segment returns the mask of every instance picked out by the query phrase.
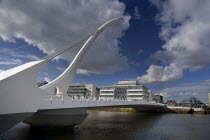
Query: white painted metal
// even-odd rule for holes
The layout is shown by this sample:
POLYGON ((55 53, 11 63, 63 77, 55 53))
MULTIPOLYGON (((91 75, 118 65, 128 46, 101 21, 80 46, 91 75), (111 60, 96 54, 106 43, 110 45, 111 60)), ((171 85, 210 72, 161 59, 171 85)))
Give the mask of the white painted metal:
POLYGON ((89 108, 106 107, 115 107, 119 106, 128 107, 134 107, 134 106, 138 108, 138 106, 141 107, 141 106, 154 107, 163 107, 164 105, 162 104, 146 102, 134 101, 115 100, 88 100, 82 99, 84 100, 77 99, 73 99, 67 96, 64 96, 62 95, 58 97, 51 95, 47 95, 44 100, 41 101, 40 109, 39 110, 57 109, 78 108, 89 108))
POLYGON ((35 112, 38 110, 40 101, 41 99, 41 94, 46 94, 46 92, 37 87, 36 78, 38 72, 46 66, 47 66, 47 62, 42 60, 38 61, 35 61, 27 63, 9 70, 0 73, 0 100, 1 98, 0 105, 0 114, 9 114, 20 113, 35 112))

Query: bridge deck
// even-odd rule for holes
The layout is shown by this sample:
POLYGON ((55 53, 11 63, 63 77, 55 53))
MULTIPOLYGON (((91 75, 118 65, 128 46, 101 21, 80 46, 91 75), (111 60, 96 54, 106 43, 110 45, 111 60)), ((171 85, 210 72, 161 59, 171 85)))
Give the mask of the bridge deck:
POLYGON ((42 100, 39 110, 53 109, 76 108, 91 108, 108 107, 120 107, 118 106, 125 107, 139 107, 143 106, 158 107, 164 107, 164 105, 163 104, 146 102, 137 101, 133 101, 115 100, 95 100, 81 99, 83 100, 77 99, 73 99, 69 97, 67 97, 63 98, 62 95, 60 98, 54 99, 50 98, 42 100))

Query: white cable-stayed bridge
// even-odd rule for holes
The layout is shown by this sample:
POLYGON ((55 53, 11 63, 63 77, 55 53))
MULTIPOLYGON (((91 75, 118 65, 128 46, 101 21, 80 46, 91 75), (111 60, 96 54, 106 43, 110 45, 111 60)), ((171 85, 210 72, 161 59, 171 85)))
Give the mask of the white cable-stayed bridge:
POLYGON ((93 43, 97 38, 105 29, 122 20, 122 17, 116 18, 109 21, 104 24, 94 32, 83 37, 77 40, 49 55, 37 61, 33 61, 8 70, 0 73, 0 124, 1 122, 0 131, 1 133, 7 130, 18 123, 22 121, 32 126, 37 127, 46 127, 73 126, 80 123, 85 119, 87 115, 86 110, 104 107, 129 107, 137 109, 148 110, 155 110, 159 109, 163 107, 163 105, 154 103, 137 101, 115 100, 110 101, 98 100, 85 99, 81 100, 77 99, 73 99, 66 95, 68 88, 72 81, 76 72, 82 61, 85 55, 93 43), (87 40, 81 48, 67 69, 59 76, 54 80, 43 86, 39 88, 36 82, 36 76, 43 68, 47 66, 48 62, 57 56, 65 52, 85 40, 87 40), (57 89, 57 93, 55 93, 55 89, 57 89))

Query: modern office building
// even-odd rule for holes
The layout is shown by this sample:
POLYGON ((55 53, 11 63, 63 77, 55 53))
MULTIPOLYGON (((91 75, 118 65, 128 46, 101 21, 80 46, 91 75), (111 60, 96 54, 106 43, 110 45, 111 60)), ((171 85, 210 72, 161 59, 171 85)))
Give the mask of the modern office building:
POLYGON ((96 87, 96 89, 95 96, 94 96, 96 100, 99 100, 100 94, 100 88, 96 87))
POLYGON ((78 84, 80 85, 73 85, 69 86, 67 93, 68 95, 69 96, 75 99, 82 99, 87 98, 88 94, 87 96, 87 90, 85 85, 81 84, 82 85, 78 84))
POLYGON ((105 100, 113 100, 114 98, 115 87, 113 86, 103 86, 102 88, 101 86, 100 93, 100 98, 98 99, 105 100))
POLYGON ((171 106, 177 106, 177 101, 175 100, 167 100, 166 103, 166 105, 171 106))
POLYGON ((154 96, 154 102, 159 103, 163 103, 163 96, 159 94, 154 94, 153 98, 154 96))
POLYGON ((79 84, 77 85, 73 85, 69 86, 69 88, 67 92, 68 96, 69 96, 75 99, 94 99, 98 98, 95 96, 99 96, 97 94, 98 91, 96 90, 98 90, 94 84, 79 84))
POLYGON ((142 101, 149 102, 150 94, 149 90, 146 86, 137 84, 137 81, 119 81, 119 82, 112 86, 103 86, 100 91, 100 99, 103 100, 115 100, 113 99, 120 100, 131 100, 142 101))
POLYGON ((163 105, 163 97, 160 92, 160 94, 155 94, 150 90, 149 89, 150 94, 149 98, 149 102, 156 103, 162 103, 163 105))

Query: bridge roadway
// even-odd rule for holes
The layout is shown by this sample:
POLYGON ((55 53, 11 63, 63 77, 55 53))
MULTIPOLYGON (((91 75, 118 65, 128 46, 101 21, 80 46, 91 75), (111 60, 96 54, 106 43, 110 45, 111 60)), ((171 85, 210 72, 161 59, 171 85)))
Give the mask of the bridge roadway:
POLYGON ((70 128, 77 124, 81 123, 88 115, 87 110, 102 108, 132 108, 138 111, 145 111, 147 112, 152 111, 156 111, 165 107, 164 106, 163 104, 152 103, 148 102, 133 101, 115 100, 99 100, 77 99, 73 99, 67 96, 54 96, 50 95, 41 102, 40 109, 33 115, 24 121, 26 123, 32 126, 32 127, 47 128, 47 129, 52 128, 64 128, 66 127, 70 128))

